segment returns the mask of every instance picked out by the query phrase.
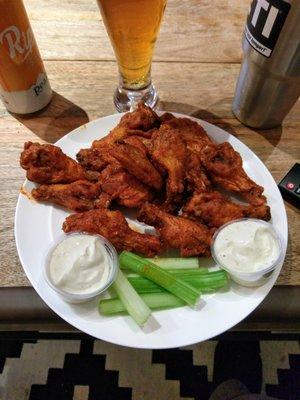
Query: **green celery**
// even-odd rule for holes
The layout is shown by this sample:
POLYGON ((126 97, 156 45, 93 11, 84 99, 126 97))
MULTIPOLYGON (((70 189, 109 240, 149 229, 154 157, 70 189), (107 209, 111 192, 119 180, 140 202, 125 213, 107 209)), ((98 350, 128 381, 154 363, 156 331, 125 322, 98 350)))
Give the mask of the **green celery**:
MULTIPOLYGON (((217 276, 212 273, 214 276, 209 278, 207 273, 204 277, 199 276, 197 277, 181 276, 182 280, 187 283, 194 287, 203 293, 209 293, 213 291, 221 288, 225 286, 227 282, 227 277, 221 276, 219 275, 217 276)), ((129 281, 139 294, 144 293, 151 293, 164 292, 165 290, 159 285, 146 278, 142 277, 128 277, 129 281)))
POLYGON ((124 268, 129 269, 151 280, 164 288, 184 301, 188 304, 193 306, 197 305, 201 295, 201 291, 192 286, 181 279, 171 274, 167 271, 162 269, 156 265, 137 255, 127 251, 123 251, 119 257, 120 265, 124 268))
MULTIPOLYGON (((210 273, 221 272, 224 276, 226 273, 224 270, 216 271, 209 272, 208 268, 186 268, 182 269, 166 269, 166 271, 173 275, 178 277, 187 276, 195 276, 204 275, 210 273)), ((134 277, 141 276, 137 273, 133 273, 129 270, 125 269, 123 271, 126 275, 128 277, 134 277)))
POLYGON ((115 291, 120 299, 124 307, 131 316, 137 323, 138 325, 143 326, 151 315, 151 311, 124 275, 120 269, 112 286, 115 291))
POLYGON ((154 258, 146 258, 146 260, 151 262, 157 265, 163 269, 174 270, 178 269, 191 268, 199 268, 199 262, 198 258, 194 257, 187 258, 179 257, 174 257, 164 258, 156 257, 154 258))
MULTIPOLYGON (((152 294, 143 294, 140 296, 143 301, 149 308, 154 309, 172 308, 179 307, 186 304, 176 296, 169 293, 154 293, 152 294)), ((122 313, 126 313, 126 309, 123 303, 117 298, 110 299, 100 299, 99 304, 99 310, 101 314, 105 315, 109 315, 122 313)))

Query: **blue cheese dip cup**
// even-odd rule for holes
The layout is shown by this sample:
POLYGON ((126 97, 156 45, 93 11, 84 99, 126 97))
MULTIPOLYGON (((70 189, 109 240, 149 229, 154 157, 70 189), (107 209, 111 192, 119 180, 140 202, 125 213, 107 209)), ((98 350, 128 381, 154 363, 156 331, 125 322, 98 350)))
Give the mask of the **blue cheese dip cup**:
POLYGON ((115 279, 118 269, 118 256, 116 251, 112 244, 105 238, 100 235, 92 235, 85 232, 81 233, 63 234, 51 245, 47 252, 42 264, 44 278, 48 285, 67 302, 74 303, 80 303, 88 301, 106 291, 115 279), (104 270, 99 271, 100 264, 104 270))
POLYGON ((273 271, 283 260, 283 249, 282 242, 280 237, 271 224, 262 220, 251 218, 243 218, 226 223, 218 229, 213 236, 211 247, 211 253, 216 263, 223 269, 228 272, 232 280, 241 285, 250 287, 259 286, 265 283, 273 271))

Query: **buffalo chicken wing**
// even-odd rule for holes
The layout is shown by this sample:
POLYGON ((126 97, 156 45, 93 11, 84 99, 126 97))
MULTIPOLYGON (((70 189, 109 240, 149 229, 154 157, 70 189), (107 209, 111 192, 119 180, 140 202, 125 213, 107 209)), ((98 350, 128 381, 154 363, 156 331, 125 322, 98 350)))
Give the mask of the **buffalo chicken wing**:
POLYGON ((155 227, 161 236, 162 240, 170 247, 180 249, 180 253, 182 257, 201 255, 209 255, 210 251, 211 236, 211 232, 205 225, 188 219, 183 217, 174 216, 163 211, 158 207, 152 204, 146 203, 140 210, 138 216, 138 220, 155 227))
POLYGON ((96 209, 98 210, 93 210, 71 215, 67 217, 63 225, 63 229, 66 233, 79 231, 94 234, 100 234, 109 240, 115 247, 119 251, 125 250, 132 251, 151 257, 160 253, 161 251, 161 243, 159 237, 151 235, 139 233, 131 229, 123 215, 120 211, 112 211, 105 209, 96 209))
MULTIPOLYGON (((112 200, 116 200, 117 203, 123 206, 130 208, 140 207, 144 202, 153 200, 153 195, 150 188, 142 183, 123 169, 122 167, 117 164, 112 164, 108 166, 101 172, 99 180, 102 190, 110 196, 110 200, 107 198, 107 205, 112 200)), ((103 197, 102 195, 100 204, 103 204, 103 197)))
POLYGON ((200 158, 197 153, 193 152, 194 151, 189 151, 187 162, 186 174, 185 176, 187 183, 187 189, 191 192, 207 192, 212 190, 212 186, 201 163, 200 158))
POLYGON ((211 227, 217 228, 226 223, 236 219, 248 217, 266 220, 270 220, 270 208, 266 205, 257 206, 237 204, 233 202, 219 192, 215 191, 204 193, 195 193, 185 206, 183 209, 183 215, 188 218, 195 219, 211 227))
POLYGON ((204 129, 198 123, 187 118, 171 118, 169 117, 163 122, 162 127, 167 127, 183 140, 188 150, 200 154, 204 146, 213 142, 211 140, 204 129))
POLYGON ((152 147, 151 156, 154 162, 167 172, 167 202, 171 201, 174 196, 184 191, 184 182, 187 154, 186 148, 184 142, 171 130, 166 127, 162 127, 154 133, 152 139, 152 147))
POLYGON ((111 146, 107 145, 98 149, 96 148, 81 149, 76 156, 77 160, 81 166, 87 170, 97 171, 101 172, 106 166, 112 163, 117 163, 116 159, 109 153, 111 146))
POLYGON ((99 148, 105 145, 109 144, 113 144, 127 137, 134 135, 149 138, 152 136, 153 129, 159 126, 159 118, 151 108, 145 106, 144 104, 140 103, 135 111, 127 113, 122 117, 119 123, 108 135, 101 139, 94 141, 92 147, 99 148))
POLYGON ((54 203, 73 211, 86 211, 94 208, 95 203, 101 192, 101 188, 99 183, 93 183, 86 181, 80 180, 68 184, 64 184, 42 185, 37 188, 32 190, 32 194, 33 198, 39 201, 54 203))
POLYGON ((79 165, 76 161, 64 154, 59 147, 49 144, 43 144, 28 142, 24 144, 24 149, 21 154, 20 161, 21 167, 27 171, 26 175, 28 179, 34 182, 42 184, 63 183, 68 183, 86 179, 88 175, 81 165, 79 165))
POLYGON ((258 185, 252 180, 248 176, 244 170, 243 167, 242 159, 239 153, 234 150, 230 143, 226 142, 218 145, 212 144, 205 147, 202 151, 200 157, 202 163, 214 183, 218 184, 226 190, 239 194, 248 202, 254 205, 261 205, 266 203, 266 198, 262 195, 264 188, 258 185))
POLYGON ((155 189, 160 190, 163 184, 163 181, 161 176, 151 163, 145 154, 138 148, 129 144, 123 143, 125 144, 118 144, 112 147, 110 153, 113 157, 117 159, 124 169, 137 178, 142 182, 155 189))

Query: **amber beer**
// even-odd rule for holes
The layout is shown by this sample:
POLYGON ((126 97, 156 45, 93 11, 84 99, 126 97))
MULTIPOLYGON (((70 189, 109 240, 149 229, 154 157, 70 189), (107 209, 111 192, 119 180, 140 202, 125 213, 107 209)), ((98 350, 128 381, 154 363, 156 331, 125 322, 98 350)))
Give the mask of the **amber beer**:
POLYGON ((99 7, 117 59, 122 81, 122 86, 129 89, 139 89, 145 87, 149 84, 152 55, 167 0, 97 0, 99 7))
POLYGON ((9 111, 22 114, 31 113, 40 110, 50 102, 52 93, 50 86, 28 18, 22 0, 0 0, 0 95, 6 107, 9 111))

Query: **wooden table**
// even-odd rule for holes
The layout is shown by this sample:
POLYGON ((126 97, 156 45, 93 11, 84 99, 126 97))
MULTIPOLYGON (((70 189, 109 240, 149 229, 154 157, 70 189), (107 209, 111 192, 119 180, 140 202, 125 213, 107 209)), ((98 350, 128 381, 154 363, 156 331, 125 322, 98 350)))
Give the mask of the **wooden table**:
MULTIPOLYGON (((30 286, 20 264, 14 242, 13 225, 14 213, 17 199, 25 174, 19 166, 19 154, 25 141, 54 142, 73 129, 93 119, 114 113, 112 97, 117 81, 117 69, 113 53, 104 27, 95 0, 24 0, 54 93, 53 101, 47 109, 34 116, 20 117, 12 116, 0 104, 0 131, 1 137, 0 160, 0 206, 1 210, 0 279, 0 290, 6 287, 5 294, 6 304, 10 304, 10 288, 14 288, 21 297, 20 288, 30 286)), ((275 180, 279 181, 295 162, 299 161, 300 101, 295 105, 281 127, 266 131, 248 128, 235 119, 231 111, 231 106, 242 55, 241 45, 242 33, 250 0, 169 0, 155 52, 153 67, 153 78, 161 99, 160 109, 193 115, 218 125, 237 137, 253 150, 269 168, 275 180)), ((300 241, 298 209, 285 202, 289 223, 289 241, 286 259, 277 284, 295 288, 300 287, 300 270, 299 253, 300 241)), ((284 293, 293 293, 285 289, 284 293)))

